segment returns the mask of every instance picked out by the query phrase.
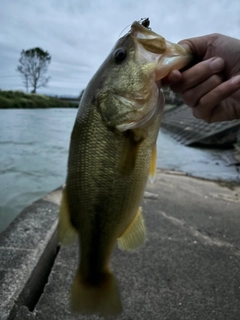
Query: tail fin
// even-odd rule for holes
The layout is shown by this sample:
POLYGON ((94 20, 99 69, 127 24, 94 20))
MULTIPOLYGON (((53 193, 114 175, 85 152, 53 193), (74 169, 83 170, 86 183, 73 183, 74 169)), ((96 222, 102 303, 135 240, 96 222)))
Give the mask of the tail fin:
POLYGON ((122 311, 120 297, 116 281, 114 275, 110 272, 106 272, 101 275, 98 280, 94 284, 90 284, 83 280, 80 273, 79 268, 75 277, 73 283, 71 295, 71 308, 73 312, 82 313, 95 314, 99 314, 103 316, 111 316, 119 314, 122 311))

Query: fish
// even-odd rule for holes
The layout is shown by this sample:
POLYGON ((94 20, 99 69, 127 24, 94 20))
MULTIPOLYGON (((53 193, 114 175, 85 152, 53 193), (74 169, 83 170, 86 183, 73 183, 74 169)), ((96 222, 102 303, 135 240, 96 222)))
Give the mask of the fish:
POLYGON ((117 243, 120 249, 129 251, 137 249, 144 244, 146 231, 142 210, 140 205, 148 178, 152 181, 156 173, 156 163, 157 155, 156 142, 160 126, 164 103, 164 98, 160 82, 171 70, 184 68, 192 59, 191 51, 179 45, 171 43, 150 29, 148 21, 134 21, 129 31, 117 41, 111 52, 87 85, 81 100, 71 136, 70 143, 66 183, 63 189, 62 199, 60 207, 58 230, 59 239, 62 244, 70 244, 77 238, 79 242, 79 263, 71 290, 70 306, 73 312, 107 316, 121 314, 122 306, 117 281, 110 267, 111 256, 117 243))

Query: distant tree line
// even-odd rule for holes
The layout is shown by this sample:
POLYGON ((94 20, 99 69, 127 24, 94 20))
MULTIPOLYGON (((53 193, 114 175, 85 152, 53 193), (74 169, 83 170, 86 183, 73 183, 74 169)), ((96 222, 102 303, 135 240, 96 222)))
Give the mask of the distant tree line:
POLYGON ((78 101, 64 101, 60 99, 55 97, 51 97, 43 95, 35 94, 25 94, 24 92, 18 91, 1 91, 0 89, 0 109, 6 109, 15 108, 13 109, 19 108, 23 109, 44 108, 77 108, 78 106, 78 101))

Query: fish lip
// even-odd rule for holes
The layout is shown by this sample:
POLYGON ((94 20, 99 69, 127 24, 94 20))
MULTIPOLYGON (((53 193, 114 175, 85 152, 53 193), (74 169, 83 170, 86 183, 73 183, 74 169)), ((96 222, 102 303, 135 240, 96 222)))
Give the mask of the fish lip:
POLYGON ((136 46, 136 50, 138 57, 140 63, 151 63, 155 64, 155 79, 156 81, 160 80, 166 76, 170 71, 175 69, 179 70, 186 66, 193 59, 193 55, 190 49, 184 47, 179 44, 172 43, 156 33, 135 21, 132 25, 130 33, 134 40, 136 46))
POLYGON ((165 39, 159 35, 151 30, 143 26, 143 25, 136 21, 134 21, 131 26, 130 34, 135 38, 144 39, 161 38, 165 39))
POLYGON ((131 28, 130 33, 134 40, 134 41, 138 47, 139 45, 144 48, 144 50, 149 52, 152 54, 158 54, 156 55, 163 54, 166 50, 166 43, 165 38, 154 32, 152 30, 145 27, 139 23, 135 21, 132 25, 131 28))

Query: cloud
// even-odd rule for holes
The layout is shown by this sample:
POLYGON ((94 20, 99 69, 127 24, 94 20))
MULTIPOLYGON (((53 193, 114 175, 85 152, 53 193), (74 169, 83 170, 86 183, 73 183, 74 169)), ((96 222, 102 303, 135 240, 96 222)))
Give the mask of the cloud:
POLYGON ((20 76, 16 71, 17 65, 21 50, 38 46, 50 53, 52 57, 52 62, 49 69, 50 80, 47 88, 42 88, 39 92, 51 94, 77 95, 86 85, 110 51, 122 31, 134 21, 144 17, 150 17, 152 29, 171 41, 176 42, 185 38, 216 32, 240 38, 240 2, 236 1, 214 0, 191 1, 187 0, 180 1, 176 0, 161 1, 149 0, 124 0, 120 1, 100 0, 81 1, 77 0, 44 0, 40 1, 22 0, 16 1, 2 0, 0 16, 1 25, 0 32, 0 44, 1 48, 0 57, 1 64, 0 77, 0 89, 24 89, 20 76))

